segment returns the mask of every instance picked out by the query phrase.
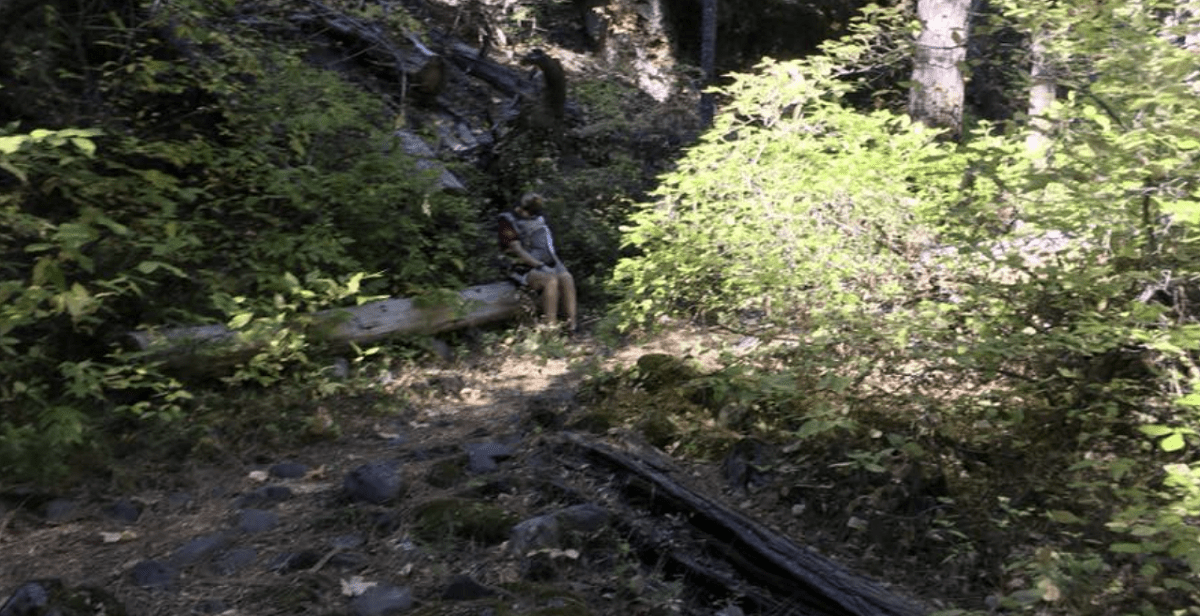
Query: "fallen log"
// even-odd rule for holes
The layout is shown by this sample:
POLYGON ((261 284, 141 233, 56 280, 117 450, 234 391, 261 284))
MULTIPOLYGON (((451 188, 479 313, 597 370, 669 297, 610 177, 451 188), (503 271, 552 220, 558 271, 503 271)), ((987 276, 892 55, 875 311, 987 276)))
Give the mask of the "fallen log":
MULTIPOLYGON (((352 307, 324 310, 305 317, 306 325, 279 325, 278 331, 288 327, 301 327, 330 344, 366 344, 401 335, 426 335, 506 320, 518 314, 521 308, 520 293, 514 283, 502 281, 471 287, 460 291, 455 301, 433 303, 411 298, 392 298, 352 307)), ((174 365, 186 365, 203 358, 244 356, 262 347, 274 332, 256 332, 252 334, 232 329, 222 324, 160 328, 128 332, 127 337, 135 349, 174 365)))
MULTIPOLYGON (((691 528, 703 537, 705 551, 724 560, 746 580, 771 592, 780 604, 787 605, 790 613, 830 616, 921 616, 929 612, 914 601, 890 592, 877 583, 849 571, 833 561, 794 543, 786 537, 739 513, 676 482, 668 475, 669 463, 648 462, 641 456, 624 452, 574 433, 564 433, 559 436, 563 448, 616 471, 616 476, 622 478, 621 492, 629 499, 646 501, 655 512, 682 513, 691 528)), ((685 564, 695 560, 685 553, 668 555, 671 560, 685 564)), ((721 578, 708 571, 704 576, 709 584, 721 578)), ((756 603, 769 603, 760 597, 754 597, 756 603)))
POLYGON ((299 26, 312 31, 320 32, 345 43, 352 50, 398 84, 415 75, 427 64, 430 57, 437 55, 429 47, 436 48, 466 74, 478 77, 506 96, 532 96, 536 91, 521 69, 516 69, 500 64, 481 55, 479 49, 448 35, 435 33, 431 37, 431 46, 424 45, 413 33, 405 33, 406 38, 413 44, 411 50, 398 44, 377 24, 360 20, 315 0, 307 0, 312 11, 293 14, 290 20, 299 26))

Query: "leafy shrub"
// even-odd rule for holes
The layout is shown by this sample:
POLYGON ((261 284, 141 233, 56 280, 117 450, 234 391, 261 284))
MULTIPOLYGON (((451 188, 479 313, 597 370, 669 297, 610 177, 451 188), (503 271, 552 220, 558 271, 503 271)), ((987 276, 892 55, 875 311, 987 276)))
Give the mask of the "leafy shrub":
POLYGON ((624 238, 635 255, 618 263, 613 283, 624 295, 618 311, 628 329, 654 323, 664 315, 689 316, 762 337, 766 351, 754 362, 804 388, 782 406, 751 408, 779 428, 777 438, 842 452, 849 466, 874 472, 882 445, 840 438, 835 427, 888 436, 886 452, 921 452, 922 464, 945 470, 948 486, 929 515, 904 519, 921 532, 953 533, 958 545, 930 555, 932 567, 971 553, 972 569, 996 570, 995 606, 1035 613, 1185 613, 1200 600, 1195 527, 1197 483, 1197 315, 1195 163, 1197 114, 1186 55, 1151 14, 1116 4, 1093 7, 1122 31, 1062 28, 1064 55, 1086 56, 1087 75, 1072 76, 1083 86, 1054 109, 1052 156, 1036 159, 1027 152, 1021 130, 983 124, 959 147, 939 144, 927 133, 886 112, 854 110, 844 99, 856 86, 843 78, 860 56, 857 43, 827 48, 831 55, 786 63, 764 62, 755 75, 739 75, 721 92, 731 100, 713 129, 664 181, 651 203, 641 204, 624 238), (777 421, 781 410, 798 414, 794 421, 777 421))
POLYGON ((821 58, 798 62, 762 64, 760 76, 740 75, 721 93, 732 101, 701 144, 691 149, 677 170, 665 176, 654 201, 641 207, 626 234, 626 242, 640 254, 620 262, 613 283, 627 293, 621 311, 633 325, 662 312, 681 311, 739 328, 747 316, 762 315, 762 326, 789 328, 811 321, 832 328, 839 318, 852 323, 910 297, 907 281, 913 276, 913 258, 929 245, 934 228, 921 216, 949 197, 959 180, 961 162, 926 129, 890 112, 859 113, 842 106, 837 96, 851 88, 837 79, 834 64, 821 58))
MULTIPOLYGON (((182 2, 134 8, 110 16, 103 5, 80 9, 81 31, 66 30, 66 20, 46 18, 51 40, 75 38, 80 49, 121 51, 90 54, 52 54, 64 74, 102 77, 86 95, 103 98, 104 106, 55 115, 65 123, 95 128, 50 130, 6 126, 0 139, 0 369, 7 377, 0 389, 0 464, 9 480, 62 476, 76 453, 105 451, 107 431, 129 421, 177 421, 189 411, 190 386, 171 376, 162 365, 122 346, 126 332, 138 327, 214 321, 263 332, 270 342, 227 376, 241 384, 269 384, 310 363, 312 339, 301 327, 308 312, 380 294, 409 293, 432 287, 459 287, 472 272, 485 269, 474 249, 481 235, 467 200, 435 191, 431 177, 414 172, 414 161, 396 151, 389 109, 337 74, 305 65, 299 49, 267 41, 229 14, 233 4, 182 2)), ((5 49, 34 49, 38 41, 18 36, 5 49)), ((38 72, 17 66, 24 77, 35 81, 38 72)), ((64 82, 81 88, 91 81, 82 77, 64 82)))

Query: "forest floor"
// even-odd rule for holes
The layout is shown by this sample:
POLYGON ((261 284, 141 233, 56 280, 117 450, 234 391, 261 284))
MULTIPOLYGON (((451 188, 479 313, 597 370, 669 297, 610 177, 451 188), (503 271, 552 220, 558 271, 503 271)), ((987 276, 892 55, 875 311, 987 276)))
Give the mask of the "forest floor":
MULTIPOLYGON (((230 452, 228 458, 126 467, 120 480, 85 486, 66 494, 6 498, 0 514, 0 597, 6 597, 28 580, 60 579, 69 587, 97 588, 115 596, 131 614, 365 614, 664 614, 813 613, 784 596, 770 612, 706 592, 703 583, 686 579, 644 549, 647 533, 664 545, 689 541, 679 528, 686 520, 637 513, 613 499, 612 474, 575 458, 552 445, 569 417, 581 411, 575 393, 588 374, 625 369, 646 353, 665 353, 715 367, 714 335, 696 330, 681 330, 641 343, 610 349, 586 337, 539 349, 522 348, 519 339, 500 350, 447 361, 431 361, 390 375, 383 396, 359 411, 352 400, 315 409, 339 422, 340 436, 289 449, 230 452), (603 522, 569 530, 547 542, 514 535, 511 525, 581 504, 605 513, 603 522), (402 486, 395 498, 376 503, 348 498, 347 476, 372 463, 394 468, 402 486), (443 512, 430 519, 431 503, 499 516, 499 536, 477 520, 443 512)), ((848 569, 893 583, 892 592, 931 601, 937 575, 870 553, 854 553, 851 544, 837 540, 846 521, 832 518, 825 528, 814 527, 779 501, 777 486, 766 484, 749 491, 732 488, 720 464, 675 458, 662 462, 678 482, 842 563, 848 569)), ((635 453, 649 448, 631 430, 617 426, 589 437, 635 453)))

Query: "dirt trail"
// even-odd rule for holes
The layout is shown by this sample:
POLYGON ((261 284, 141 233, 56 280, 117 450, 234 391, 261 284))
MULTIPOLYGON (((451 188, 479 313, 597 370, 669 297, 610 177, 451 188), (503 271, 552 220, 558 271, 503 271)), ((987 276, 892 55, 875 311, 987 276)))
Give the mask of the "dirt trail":
MULTIPOLYGON (((93 603, 105 598, 136 615, 223 614, 544 614, 702 615, 871 613, 764 591, 755 580, 739 581, 735 568, 719 556, 726 541, 695 532, 687 518, 644 503, 636 477, 587 456, 593 445, 570 447, 580 439, 645 461, 737 520, 752 510, 792 537, 804 532, 778 507, 729 490, 718 465, 672 460, 620 426, 592 435, 558 434, 558 427, 581 410, 574 394, 588 372, 631 367, 644 353, 666 353, 715 368, 714 338, 694 332, 678 332, 643 344, 608 350, 586 339, 446 365, 407 370, 387 377, 396 412, 370 415, 339 414, 342 436, 305 447, 217 464, 188 464, 185 471, 162 475, 146 468, 147 489, 121 494, 99 489, 8 510, 0 527, 0 597, 43 592, 43 586, 21 586, 31 580, 58 579, 93 603), (745 590, 731 593, 712 585, 714 579, 745 590)), ((1 616, 30 614, 9 608, 1 616)))

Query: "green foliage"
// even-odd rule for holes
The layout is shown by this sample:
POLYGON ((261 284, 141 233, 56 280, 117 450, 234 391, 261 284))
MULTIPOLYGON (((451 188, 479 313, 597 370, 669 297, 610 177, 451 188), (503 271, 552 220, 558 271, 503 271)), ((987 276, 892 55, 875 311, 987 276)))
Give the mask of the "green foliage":
POLYGON ((926 129, 890 112, 857 113, 842 106, 837 96, 850 88, 836 78, 836 65, 826 58, 760 66, 761 76, 740 75, 722 92, 732 100, 702 144, 692 148, 677 170, 664 177, 655 201, 640 208, 626 233, 626 242, 641 253, 620 263, 614 283, 629 292, 621 310, 632 325, 661 313, 681 310, 734 327, 753 310, 763 314, 767 325, 786 326, 801 317, 832 325, 834 313, 849 322, 907 297, 906 279, 912 275, 911 258, 927 244, 933 230, 921 213, 936 210, 959 183, 961 162, 926 129))
MULTIPOLYGON (((0 464, 8 480, 61 476, 78 453, 103 454, 126 422, 178 422, 190 412, 190 386, 169 375, 164 366, 120 345, 127 332, 138 327, 214 321, 229 323, 241 335, 261 343, 254 354, 222 376, 239 385, 267 385, 317 370, 312 360, 319 333, 305 330, 311 312, 381 294, 412 293, 432 287, 458 287, 486 265, 474 249, 482 237, 467 199, 437 192, 429 175, 414 172, 414 161, 397 151, 388 108, 338 75, 303 63, 303 49, 270 42, 229 14, 232 4, 179 2, 110 12, 98 5, 71 17, 71 29, 52 6, 43 16, 49 44, 20 36, 5 42, 5 50, 78 49, 78 54, 50 53, 68 88, 94 88, 62 95, 102 97, 104 106, 62 106, 53 113, 11 91, 0 91, 0 103, 84 128, 48 129, 11 124, 0 131, 0 368, 7 378, 0 388, 0 464)), ((16 66, 24 78, 36 82, 38 66, 16 66)))
MULTIPOLYGON (((917 533, 954 534, 959 547, 930 556, 941 565, 972 553, 973 568, 996 567, 1000 587, 987 587, 998 607, 1031 614, 1188 613, 1200 600, 1200 550, 1194 521, 1200 513, 1200 465, 1196 464, 1200 338, 1195 240, 1198 133, 1194 54, 1176 43, 1194 24, 1176 26, 1138 3, 1058 3, 1055 11, 1014 10, 1009 23, 1052 30, 1050 53, 1071 92, 1052 109, 1050 156, 1027 152, 1023 126, 980 125, 960 147, 938 144, 928 133, 887 112, 854 110, 848 101, 870 45, 860 39, 829 46, 827 56, 786 63, 764 62, 755 75, 739 75, 721 92, 730 99, 712 131, 666 176, 652 203, 642 204, 623 236, 635 255, 618 263, 613 283, 625 294, 618 313, 627 328, 656 323, 665 315, 696 317, 763 338, 764 353, 745 362, 791 378, 796 387, 783 404, 751 404, 750 420, 733 428, 771 426, 778 438, 838 453, 846 472, 885 474, 889 461, 919 460, 954 472, 938 507, 902 521, 917 533)), ((856 502, 848 526, 893 513, 881 501, 868 507, 856 502)))
MULTIPOLYGON (((0 237, 4 238, 0 272, 0 360, 6 378, 0 390, 0 466, 10 470, 10 477, 53 477, 68 470, 66 455, 47 456, 47 451, 63 454, 89 446, 88 432, 105 416, 168 419, 177 418, 188 395, 177 381, 159 373, 153 366, 129 365, 129 354, 95 347, 107 333, 106 325, 122 302, 140 297, 152 284, 149 276, 159 270, 174 271, 151 254, 134 248, 127 271, 113 271, 93 247, 114 243, 132 235, 132 230, 96 207, 61 208, 42 213, 27 206, 30 199, 48 194, 72 195, 69 174, 87 165, 96 148, 97 131, 70 130, 7 134, 0 138, 0 166, 19 179, 18 189, 0 196, 0 237)), ((140 239, 130 242, 140 248, 140 239)))

